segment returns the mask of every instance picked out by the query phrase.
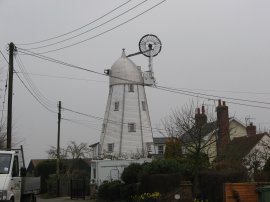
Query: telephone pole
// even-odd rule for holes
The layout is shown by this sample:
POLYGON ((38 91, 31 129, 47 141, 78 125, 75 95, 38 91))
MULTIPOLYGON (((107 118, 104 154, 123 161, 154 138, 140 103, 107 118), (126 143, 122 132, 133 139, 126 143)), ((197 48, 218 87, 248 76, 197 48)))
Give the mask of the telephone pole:
POLYGON ((12 107, 13 89, 13 74, 14 70, 13 63, 13 58, 14 52, 16 49, 14 43, 11 42, 9 45, 9 75, 8 92, 8 104, 7 121, 7 150, 11 150, 12 138, 12 107))
POLYGON ((57 195, 59 198, 60 194, 60 130, 61 114, 61 101, 59 101, 58 106, 58 125, 57 142, 57 166, 56 170, 57 178, 57 195))

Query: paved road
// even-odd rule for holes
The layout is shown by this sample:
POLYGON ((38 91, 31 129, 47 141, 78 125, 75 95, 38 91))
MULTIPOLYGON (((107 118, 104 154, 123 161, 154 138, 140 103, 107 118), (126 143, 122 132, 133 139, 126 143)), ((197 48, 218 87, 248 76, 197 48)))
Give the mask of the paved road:
POLYGON ((85 200, 81 199, 70 199, 70 197, 63 197, 53 198, 45 199, 38 197, 37 198, 37 202, 102 202, 104 201, 94 200, 90 200, 90 198, 86 198, 85 200))

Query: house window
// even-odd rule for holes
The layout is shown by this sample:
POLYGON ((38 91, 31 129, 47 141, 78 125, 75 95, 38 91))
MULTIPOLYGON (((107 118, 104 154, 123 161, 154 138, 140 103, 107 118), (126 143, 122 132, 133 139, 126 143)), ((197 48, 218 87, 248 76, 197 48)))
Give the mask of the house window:
POLYGON ((108 152, 113 152, 114 150, 114 143, 108 143, 108 152))
POLYGON ((146 111, 146 102, 144 101, 142 101, 142 110, 145 111, 146 111))
POLYGON ((93 168, 93 178, 96 179, 96 168, 93 168))
POLYGON ((128 123, 128 132, 136 132, 136 124, 134 123, 128 123))
POLYGON ((119 111, 119 102, 115 102, 114 105, 114 111, 119 111))
POLYGON ((105 124, 102 124, 102 133, 106 132, 105 131, 105 124))
POLYGON ((152 151, 151 147, 151 143, 149 142, 146 143, 147 151, 150 152, 152 151))
POLYGON ((164 145, 158 145, 158 154, 164 154, 164 145))
POLYGON ((128 92, 134 92, 134 85, 132 84, 128 84, 128 92))

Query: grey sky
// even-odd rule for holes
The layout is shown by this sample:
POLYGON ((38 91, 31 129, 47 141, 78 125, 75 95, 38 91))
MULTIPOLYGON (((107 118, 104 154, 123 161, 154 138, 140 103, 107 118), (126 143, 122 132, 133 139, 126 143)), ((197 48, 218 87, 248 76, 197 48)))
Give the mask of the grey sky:
MULTIPOLYGON (((69 48, 46 54, 47 56, 102 73, 104 69, 109 68, 121 55, 122 48, 126 49, 127 55, 138 51, 138 43, 141 37, 146 34, 154 34, 159 37, 163 45, 161 53, 154 59, 154 71, 158 85, 177 88, 186 88, 197 92, 221 96, 268 102, 270 95, 269 83, 270 45, 270 11, 270 2, 266 0, 223 0, 219 1, 167 0, 167 1, 143 15, 114 30, 93 39, 69 48)), ((0 0, 0 49, 6 54, 7 44, 12 41, 16 44, 39 41, 65 33, 84 25, 103 15, 126 1, 122 0, 107 1, 103 0, 72 0, 28 0, 20 1, 0 0)), ((100 117, 104 116, 108 92, 108 78, 84 71, 41 60, 31 56, 19 55, 28 73, 76 78, 81 80, 57 78, 34 75, 29 75, 37 87, 45 97, 53 102, 55 112, 59 100, 63 101, 63 106, 81 112, 100 117)), ((46 152, 50 145, 56 145, 57 125, 57 115, 45 110, 29 93, 14 75, 14 96, 13 119, 15 140, 22 140, 27 158, 47 158, 46 152)), ((172 109, 178 108, 192 100, 199 104, 214 105, 214 101, 167 92, 151 88, 147 88, 148 103, 153 127, 158 127, 160 120, 170 113, 172 109)), ((61 128, 61 145, 64 146, 70 141, 94 143, 99 140, 100 130, 102 122, 63 110, 63 118, 83 121, 87 127, 62 120, 61 128)), ((32 51, 39 52, 51 50, 83 40, 105 31, 137 15, 161 1, 149 0, 137 8, 103 26, 77 38, 58 45, 32 51)), ((245 123, 245 117, 251 117, 253 122, 262 129, 269 128, 270 109, 248 107, 228 103, 230 114, 245 123)), ((116 16, 142 1, 134 0, 105 18, 82 30, 90 29, 116 16)), ((146 70, 147 66, 147 59, 143 55, 130 58, 139 66, 146 70)), ((30 46, 17 46, 21 48, 31 48, 57 41, 61 38, 30 46)), ((270 107, 266 105, 224 99, 225 101, 270 107)), ((0 82, 1 103, 3 102, 4 82, 0 82)), ((1 70, 1 79, 6 79, 6 67, 1 70)), ((0 56, 0 67, 6 66, 4 59, 0 56)), ((17 63, 14 68, 19 71, 17 63)))

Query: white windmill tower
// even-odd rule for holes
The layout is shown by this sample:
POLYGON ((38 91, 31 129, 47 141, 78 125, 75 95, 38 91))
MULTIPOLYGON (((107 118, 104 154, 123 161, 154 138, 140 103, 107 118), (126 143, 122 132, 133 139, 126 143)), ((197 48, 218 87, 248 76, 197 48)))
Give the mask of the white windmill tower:
POLYGON ((153 136, 150 119, 146 95, 144 86, 151 86, 155 85, 155 80, 153 72, 153 68, 152 59, 161 51, 161 41, 154 35, 146 35, 139 41, 139 52, 126 56, 124 49, 122 55, 113 65, 110 70, 104 70, 110 77, 109 94, 101 133, 99 149, 99 154, 109 154, 116 157, 122 157, 133 158, 144 157, 154 152, 153 141, 153 136), (141 68, 136 65, 129 57, 141 54, 149 57, 149 70, 145 72, 142 72, 141 68))

